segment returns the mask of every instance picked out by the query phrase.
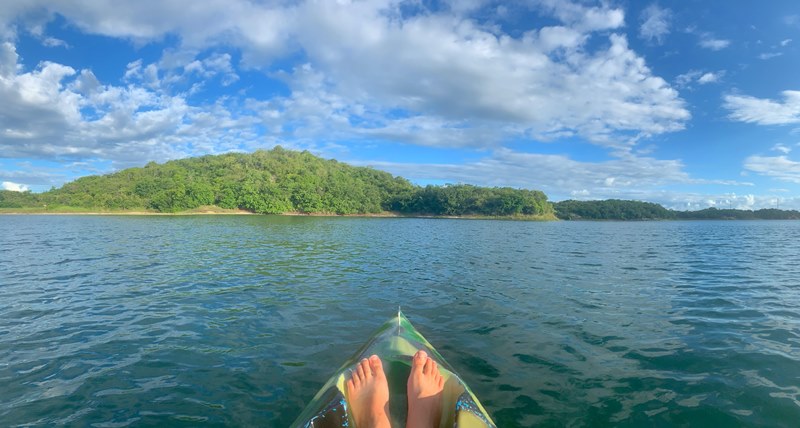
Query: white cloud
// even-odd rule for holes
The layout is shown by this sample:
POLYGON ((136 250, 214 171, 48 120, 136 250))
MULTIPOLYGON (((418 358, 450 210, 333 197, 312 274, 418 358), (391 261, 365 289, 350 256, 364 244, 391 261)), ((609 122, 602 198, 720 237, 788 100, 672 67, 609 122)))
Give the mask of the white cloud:
POLYGON ((181 44, 153 65, 134 60, 125 72, 124 87, 104 84, 90 71, 44 62, 34 72, 20 73, 14 46, 6 43, 0 53, 6 120, 0 146, 6 156, 56 156, 108 158, 118 160, 186 156, 207 145, 218 152, 280 142, 304 144, 357 139, 385 139, 439 147, 495 147, 509 137, 552 140, 572 135, 613 147, 628 145, 642 137, 682 129, 690 116, 677 92, 648 68, 643 59, 631 50, 624 35, 606 33, 625 24, 622 9, 549 0, 538 2, 539 9, 557 18, 563 24, 531 29, 516 38, 460 15, 458 11, 407 16, 391 1, 302 3, 290 6, 269 6, 245 1, 187 3, 174 0, 150 3, 134 2, 116 5, 93 2, 74 4, 28 2, 16 7, 48 11, 49 15, 24 25, 43 33, 45 24, 56 12, 85 32, 146 42, 175 33, 181 44), (202 89, 204 79, 219 78, 224 85, 239 79, 229 53, 214 53, 200 58, 196 53, 217 46, 239 48, 246 65, 267 68, 277 59, 302 52, 309 67, 296 66, 289 71, 272 73, 291 87, 291 94, 263 100, 228 97, 193 106, 186 97, 202 89), (187 91, 176 88, 190 76, 201 79, 187 91), (259 137, 259 125, 269 131, 259 137))
POLYGON ((770 53, 763 53, 758 55, 758 58, 762 60, 766 60, 782 56, 784 54, 780 52, 772 52, 770 53))
POLYGON ((577 195, 588 192, 594 197, 618 197, 636 192, 642 189, 655 189, 666 184, 694 182, 683 169, 683 163, 675 160, 661 160, 624 153, 617 153, 615 159, 602 162, 581 162, 562 155, 551 155, 515 152, 507 149, 499 149, 490 156, 468 164, 417 164, 382 162, 378 161, 363 163, 416 180, 444 180, 490 186, 504 186, 541 189, 550 195, 577 195))
POLYGON ((676 85, 680 87, 685 87, 694 81, 703 74, 701 71, 693 70, 689 70, 691 71, 676 76, 675 81, 676 85))
POLYGON ((785 39, 781 41, 780 44, 783 47, 788 46, 792 41, 792 39, 785 39))
MULTIPOLYGON (((630 50, 624 36, 610 35, 608 48, 589 52, 584 45, 588 35, 574 28, 555 26, 530 31, 519 40, 486 32, 470 21, 440 16, 422 16, 409 19, 399 26, 381 17, 366 16, 330 3, 301 14, 307 22, 301 27, 317 29, 303 34, 301 41, 311 57, 317 59, 315 66, 335 83, 334 91, 365 105, 374 104, 383 108, 399 108, 446 122, 467 121, 461 128, 486 120, 509 125, 538 138, 548 138, 568 132, 599 142, 613 140, 613 134, 629 132, 654 134, 681 129, 689 115, 676 92, 647 68, 643 60, 630 50)), ((587 26, 602 26, 598 17, 583 20, 554 6, 557 15, 587 26)), ((616 25, 615 14, 609 13, 608 26, 616 25)))
MULTIPOLYGON (((239 80, 239 76, 235 71, 231 61, 231 55, 227 53, 215 53, 203 59, 193 59, 186 64, 183 64, 183 71, 186 73, 195 74, 205 79, 210 79, 218 75, 222 76, 221 82, 225 87, 239 80)), ((130 74, 131 69, 127 70, 130 74)))
POLYGON ((726 48, 731 44, 730 40, 717 38, 713 34, 709 32, 699 31, 694 27, 692 26, 685 29, 685 33, 696 35, 699 39, 698 43, 700 47, 716 51, 726 48))
POLYGON ((4 190, 18 192, 25 192, 29 190, 30 190, 29 186, 12 182, 7 181, 3 181, 2 184, 2 189, 4 190))
POLYGON ((781 144, 777 144, 771 148, 773 149, 771 150, 782 152, 780 153, 786 154, 790 153, 792 149, 789 147, 785 145, 781 144))
POLYGON ((582 4, 569 1, 557 0, 537 0, 536 2, 545 10, 552 14, 564 23, 581 31, 588 31, 607 30, 619 28, 624 24, 624 12, 620 9, 608 8, 604 6, 600 7, 587 7, 582 4))
POLYGON ((47 47, 60 47, 69 48, 70 46, 63 40, 51 37, 46 37, 42 40, 42 44, 47 47))
POLYGON ((678 87, 689 87, 693 83, 702 84, 717 83, 725 74, 724 70, 716 72, 705 72, 697 70, 691 70, 683 74, 676 76, 675 83, 678 87))
POLYGON ((730 41, 725 39, 720 39, 714 38, 710 36, 702 36, 699 45, 704 48, 716 51, 724 49, 730 45, 730 41))
POLYGON ((135 165, 150 160, 158 160, 244 148, 243 144, 258 144, 259 137, 246 131, 256 125, 247 122, 248 118, 233 118, 222 101, 212 106, 189 106, 183 95, 170 95, 158 69, 153 65, 131 64, 127 78, 128 86, 102 85, 90 70, 77 71, 70 67, 48 62, 42 63, 32 71, 21 74, 14 46, 7 42, 0 45, 0 99, 5 100, 0 105, 0 152, 5 157, 19 157, 53 159, 109 159, 121 166, 135 165))
MULTIPOLYGON (((717 195, 664 190, 668 186, 707 185, 741 187, 752 187, 751 183, 732 181, 702 180, 691 178, 679 160, 663 160, 616 151, 611 160, 598 162, 581 162, 562 155, 548 155, 516 152, 506 149, 500 149, 479 160, 464 164, 421 164, 378 161, 349 163, 373 166, 418 181, 443 181, 453 183, 464 183, 488 186, 504 186, 542 189, 552 200, 576 199, 604 199, 615 198, 652 201, 674 209, 697 209, 711 206, 708 201, 735 200, 737 206, 746 207, 747 198, 742 197, 732 198, 731 194, 717 195)), ((757 197, 754 207, 759 207, 761 199, 757 197)))
POLYGON ((713 83, 719 81, 720 77, 721 77, 721 73, 719 73, 707 72, 698 78, 697 82, 700 84, 704 84, 713 83))
POLYGON ((694 210, 712 207, 724 209, 757 210, 767 208, 775 208, 777 203, 781 209, 800 209, 800 197, 793 197, 777 196, 770 194, 757 195, 755 194, 744 194, 740 195, 733 193, 711 194, 713 195, 675 192, 665 192, 659 196, 656 196, 654 200, 658 200, 661 204, 668 208, 679 210, 694 210))
POLYGON ((639 29, 639 34, 641 38, 659 43, 663 43, 663 39, 670 31, 670 25, 672 17, 672 12, 668 9, 661 8, 655 3, 644 9, 640 17, 642 23, 639 29))
POLYGON ((751 156, 745 159, 744 166, 746 170, 777 179, 783 181, 795 183, 800 183, 800 162, 789 159, 785 154, 780 156, 751 156))
POLYGON ((726 95, 724 98, 724 107, 731 110, 730 118, 737 121, 752 123, 756 123, 762 125, 783 125, 800 123, 800 91, 787 90, 782 92, 784 100, 780 101, 768 99, 764 99, 743 95, 726 95))
POLYGON ((5 160, 0 160, 0 181, 7 181, 15 183, 22 183, 31 188, 47 188, 55 184, 60 184, 64 182, 69 174, 76 175, 78 169, 81 169, 83 174, 99 172, 105 173, 111 171, 97 171, 87 172, 87 168, 77 168, 73 165, 56 164, 44 165, 18 161, 12 162, 5 160))

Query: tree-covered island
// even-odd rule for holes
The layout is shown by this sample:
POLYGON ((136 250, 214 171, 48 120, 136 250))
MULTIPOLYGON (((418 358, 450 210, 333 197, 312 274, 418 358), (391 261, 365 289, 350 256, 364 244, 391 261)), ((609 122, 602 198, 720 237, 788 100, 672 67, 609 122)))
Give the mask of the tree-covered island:
POLYGON ((555 219, 552 205, 542 191, 507 188, 491 188, 468 185, 418 186, 401 177, 366 167, 356 167, 333 160, 322 159, 307 152, 298 152, 277 147, 268 151, 257 151, 250 154, 234 153, 176 160, 160 164, 152 162, 141 168, 131 168, 103 176, 87 176, 43 193, 0 191, 0 212, 134 212, 179 213, 208 207, 268 214, 290 213, 351 215, 364 214, 388 214, 418 216, 464 216, 536 219, 555 219))
POLYGON ((308 152, 298 152, 277 147, 268 151, 261 150, 250 154, 233 153, 175 160, 160 164, 152 162, 141 168, 131 168, 101 176, 87 176, 43 193, 0 191, 0 213, 72 213, 91 212, 114 213, 148 213, 243 212, 269 214, 377 215, 511 218, 546 220, 686 220, 711 219, 800 219, 799 211, 774 209, 748 210, 708 208, 700 211, 674 211, 655 203, 625 200, 564 201, 551 203, 542 191, 499 187, 490 188, 463 184, 436 186, 418 186, 403 178, 367 167, 357 167, 336 161, 323 159, 308 152))

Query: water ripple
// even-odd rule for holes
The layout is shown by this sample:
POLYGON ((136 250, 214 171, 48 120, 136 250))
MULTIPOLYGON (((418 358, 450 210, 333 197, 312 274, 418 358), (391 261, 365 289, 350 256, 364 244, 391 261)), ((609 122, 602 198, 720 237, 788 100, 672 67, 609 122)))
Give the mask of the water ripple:
POLYGON ((417 326, 463 376, 501 426, 793 426, 800 417, 800 288, 800 265, 792 262, 798 251, 800 222, 763 222, 542 223, 397 219, 249 217, 135 217, 6 216, 0 219, 0 377, 0 422, 5 426, 69 425, 102 427, 186 425, 287 426, 336 367, 400 304, 417 326))

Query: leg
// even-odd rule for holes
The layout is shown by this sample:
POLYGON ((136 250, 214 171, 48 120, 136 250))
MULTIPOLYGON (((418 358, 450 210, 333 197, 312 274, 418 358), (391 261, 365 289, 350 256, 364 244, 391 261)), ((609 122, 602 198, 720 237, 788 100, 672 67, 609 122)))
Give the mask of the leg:
POLYGON ((389 397, 388 384, 379 356, 373 355, 368 359, 364 359, 353 369, 351 377, 346 383, 347 394, 351 412, 357 428, 390 428, 388 401, 389 397))
POLYGON ((412 367, 407 386, 408 408, 407 428, 437 428, 440 420, 441 414, 442 395, 444 380, 439 372, 437 363, 427 355, 425 351, 420 350, 413 356, 412 367))

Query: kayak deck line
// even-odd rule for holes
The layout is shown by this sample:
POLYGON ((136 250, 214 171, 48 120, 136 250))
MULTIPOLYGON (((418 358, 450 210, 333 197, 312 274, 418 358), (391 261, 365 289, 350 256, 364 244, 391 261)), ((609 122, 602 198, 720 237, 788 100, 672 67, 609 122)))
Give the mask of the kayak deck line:
POLYGON ((495 428, 493 421, 467 385, 438 352, 413 326, 398 307, 397 315, 383 324, 366 342, 324 385, 291 426, 301 428, 319 428, 356 427, 349 413, 345 385, 351 369, 362 359, 374 354, 381 358, 389 386, 391 423, 393 427, 405 427, 407 406, 406 383, 410 372, 412 356, 419 350, 425 350, 439 365, 440 372, 445 381, 442 397, 442 415, 438 427, 445 428, 455 427, 464 428, 495 428))

